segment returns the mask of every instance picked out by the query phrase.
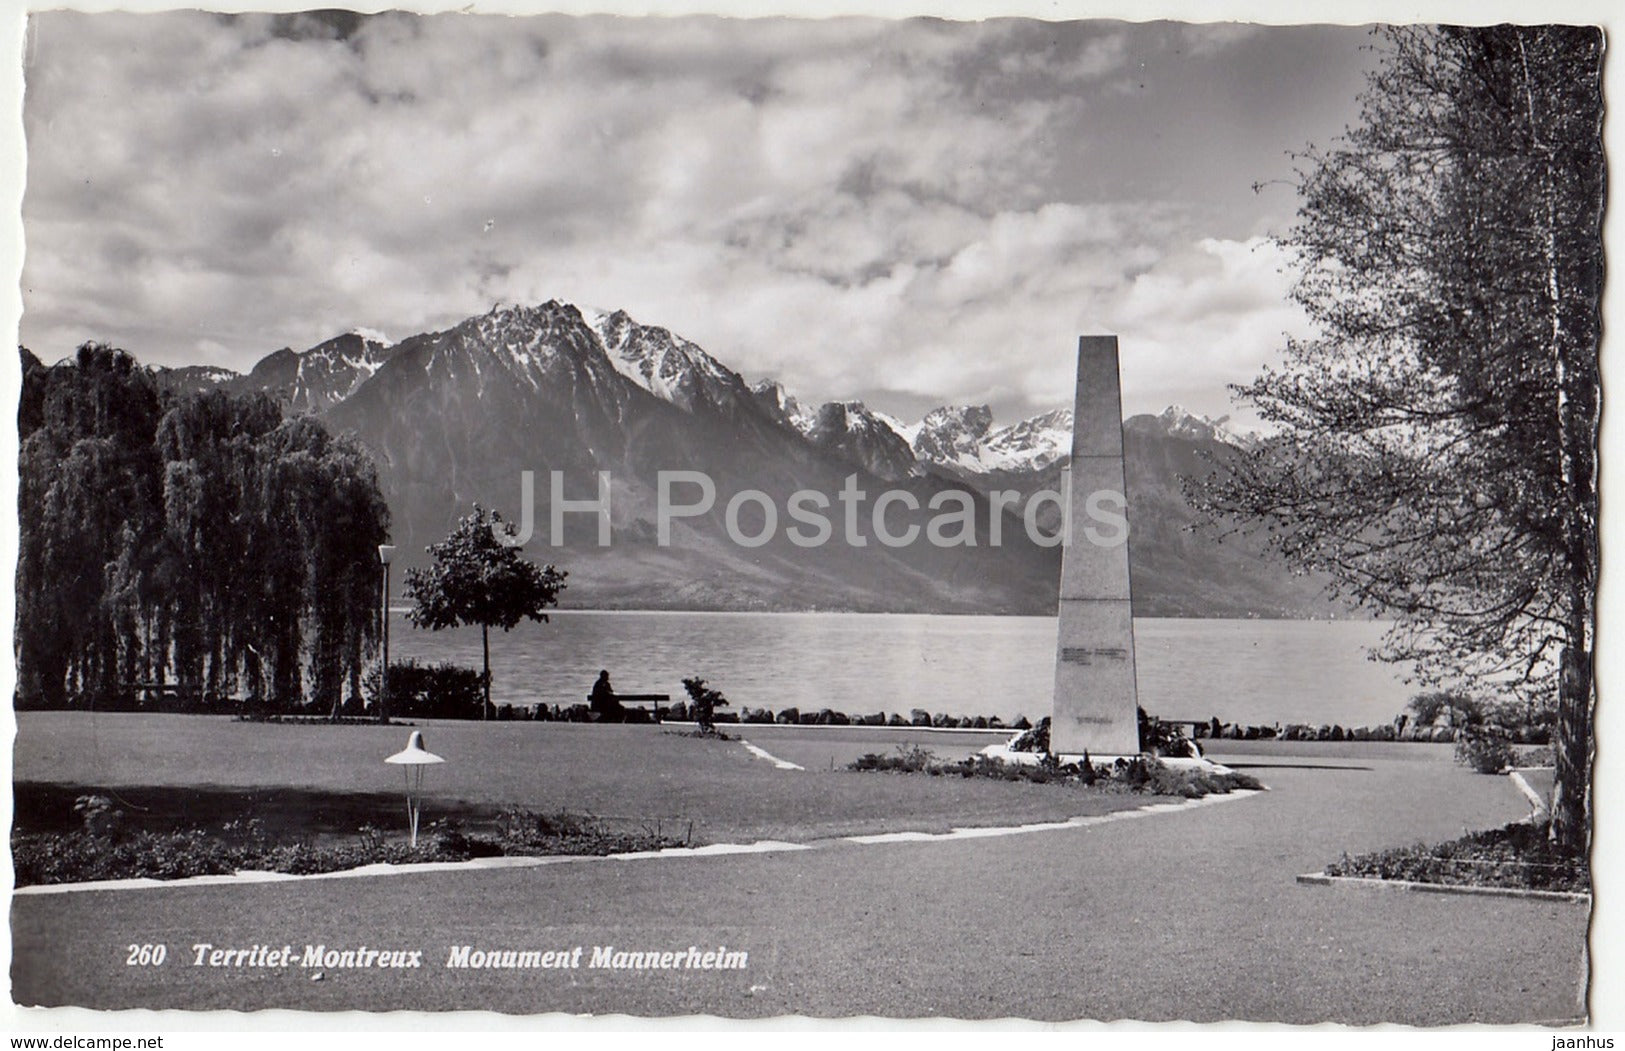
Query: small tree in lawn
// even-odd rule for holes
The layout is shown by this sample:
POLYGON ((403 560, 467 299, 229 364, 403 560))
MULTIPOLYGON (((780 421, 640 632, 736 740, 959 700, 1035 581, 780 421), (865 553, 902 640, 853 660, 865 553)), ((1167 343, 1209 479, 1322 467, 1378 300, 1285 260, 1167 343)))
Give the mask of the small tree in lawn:
POLYGON ((519 547, 503 540, 516 532, 497 512, 484 510, 476 504, 472 515, 463 517, 447 539, 426 548, 434 563, 425 569, 410 569, 406 575, 406 590, 414 605, 408 616, 415 627, 432 630, 478 624, 482 630, 483 686, 482 718, 487 718, 490 708, 489 628, 510 630, 525 618, 547 623, 546 607, 555 606, 567 574, 550 564, 542 568, 524 557, 519 547))
POLYGON ((691 699, 691 711, 701 733, 715 733, 714 714, 715 707, 729 705, 721 692, 708 686, 705 680, 696 676, 681 680, 691 699))

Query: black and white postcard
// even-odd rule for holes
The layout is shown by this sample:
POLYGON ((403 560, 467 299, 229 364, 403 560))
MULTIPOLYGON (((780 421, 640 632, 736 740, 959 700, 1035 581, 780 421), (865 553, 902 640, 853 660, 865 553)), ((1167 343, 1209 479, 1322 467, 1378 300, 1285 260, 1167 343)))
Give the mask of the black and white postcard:
POLYGON ((1562 9, 1506 18, 1437 10, 1433 21, 1273 24, 1222 11, 1135 22, 1089 10, 818 12, 764 9, 708 13, 31 10, 20 28, 20 300, 12 650, 11 992, 16 1029, 60 1033, 126 1012, 295 1012, 315 1030, 405 1011, 443 1026, 472 1011, 552 1027, 591 1017, 1525 1027, 1542 1051, 1608 1020, 1591 907, 1607 861, 1595 848, 1607 628, 1601 625, 1605 19, 1562 9))

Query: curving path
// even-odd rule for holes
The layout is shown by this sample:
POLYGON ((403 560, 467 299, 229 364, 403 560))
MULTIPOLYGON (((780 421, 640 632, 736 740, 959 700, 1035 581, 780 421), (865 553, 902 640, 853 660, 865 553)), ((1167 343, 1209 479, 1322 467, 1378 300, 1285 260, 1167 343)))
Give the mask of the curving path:
MULTIPOLYGON (((1367 755, 1278 749, 1217 758, 1252 768, 1274 791, 1231 803, 1088 827, 1002 838, 832 846, 817 850, 226 887, 194 887, 22 897, 13 900, 13 996, 18 1002, 117 1008, 392 1010, 827 1016, 859 1015, 1377 1023, 1552 1022, 1583 1015, 1585 908, 1569 904, 1297 885, 1292 879, 1342 852, 1448 837, 1522 816, 1527 809, 1503 779, 1477 776, 1424 752, 1367 755), (476 971, 444 968, 451 946, 518 949, 726 947, 750 952, 745 971, 476 971), (190 966, 192 943, 247 947, 258 943, 420 949, 424 968, 390 971, 223 969, 190 966), (126 967, 128 945, 162 941, 170 947, 163 967, 126 967)), ((819 773, 784 771, 817 792, 819 773)))

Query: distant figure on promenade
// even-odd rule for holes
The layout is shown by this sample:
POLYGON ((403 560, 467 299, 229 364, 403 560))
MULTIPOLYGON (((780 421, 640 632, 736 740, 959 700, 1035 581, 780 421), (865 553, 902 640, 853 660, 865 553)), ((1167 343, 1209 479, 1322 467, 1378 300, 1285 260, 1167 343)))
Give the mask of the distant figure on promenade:
POLYGON ((601 670, 589 698, 591 712, 596 716, 598 721, 615 722, 623 721, 624 709, 618 700, 611 684, 608 670, 601 670))

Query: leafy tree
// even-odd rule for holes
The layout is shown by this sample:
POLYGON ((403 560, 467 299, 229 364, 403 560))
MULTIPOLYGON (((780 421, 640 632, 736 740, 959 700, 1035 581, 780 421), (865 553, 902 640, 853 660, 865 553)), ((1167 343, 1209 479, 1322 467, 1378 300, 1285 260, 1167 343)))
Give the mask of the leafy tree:
POLYGON ((176 681, 185 697, 200 699, 246 688, 249 698, 290 708, 304 703, 306 681, 317 704, 335 703, 347 674, 353 693, 376 635, 376 545, 387 537, 388 515, 371 461, 354 440, 329 435, 314 419, 282 421, 279 407, 263 395, 233 396, 219 390, 167 397, 128 353, 86 343, 72 361, 48 368, 24 350, 19 422, 18 704, 58 707, 126 702, 129 683, 176 681))
POLYGON ((160 412, 159 394, 149 375, 126 352, 89 342, 79 348, 72 364, 48 369, 22 350, 25 394, 20 410, 18 601, 16 631, 20 694, 29 702, 57 708, 88 697, 115 697, 138 654, 129 635, 118 631, 130 618, 119 609, 117 589, 109 589, 108 574, 143 561, 154 537, 160 499, 158 461, 150 440, 160 412))
POLYGON ((1597 546, 1597 366, 1602 258, 1601 32, 1590 27, 1401 27, 1380 29, 1382 61, 1367 83, 1360 122, 1332 147, 1309 151, 1299 172, 1300 212, 1283 243, 1297 255, 1294 296, 1315 324, 1315 336, 1288 344, 1284 362, 1240 390, 1278 430, 1275 439, 1192 493, 1208 511, 1266 523, 1277 545, 1299 565, 1328 572, 1340 590, 1397 620, 1379 656, 1414 662, 1425 686, 1489 684, 1557 707, 1559 735, 1553 836, 1568 847, 1583 848, 1589 831, 1593 628, 1597 546))
MULTIPOLYGON (((186 691, 221 695, 236 678, 236 670, 257 636, 265 609, 253 599, 263 590, 254 585, 267 567, 268 552, 251 555, 262 517, 258 485, 266 453, 261 442, 281 424, 280 408, 266 395, 231 396, 216 390, 173 398, 159 423, 155 440, 163 465, 164 507, 163 544, 151 569, 156 600, 148 603, 152 615, 163 619, 159 635, 172 641, 175 676, 186 691)), ((161 679, 165 670, 158 666, 155 677, 161 679)))
POLYGON ((1412 697, 1407 706, 1414 715, 1417 726, 1431 726, 1437 724, 1441 716, 1446 717, 1446 725, 1458 726, 1480 722, 1482 718, 1482 707, 1478 701, 1466 693, 1453 690, 1432 690, 1420 693, 1412 697))
POLYGON ((288 539, 271 547, 275 579, 267 600, 283 603, 281 631, 268 637, 273 649, 273 683, 284 696, 299 696, 305 670, 311 702, 338 717, 346 680, 357 695, 364 654, 377 638, 379 573, 377 546, 388 539, 388 509, 381 495, 374 466, 363 448, 350 437, 330 435, 316 420, 304 415, 285 422, 261 441, 267 469, 262 503, 275 526, 274 534, 288 539), (308 659, 305 669, 298 665, 301 655, 308 659))
POLYGON ((429 567, 408 569, 405 588, 414 605, 408 616, 415 627, 434 630, 474 624, 481 626, 484 694, 482 718, 488 717, 490 709, 489 629, 494 626, 507 632, 526 618, 547 623, 546 607, 555 606, 567 574, 551 565, 540 567, 523 557, 519 546, 507 541, 516 531, 497 512, 484 510, 476 504, 471 515, 463 517, 447 538, 426 548, 433 561, 429 567))

